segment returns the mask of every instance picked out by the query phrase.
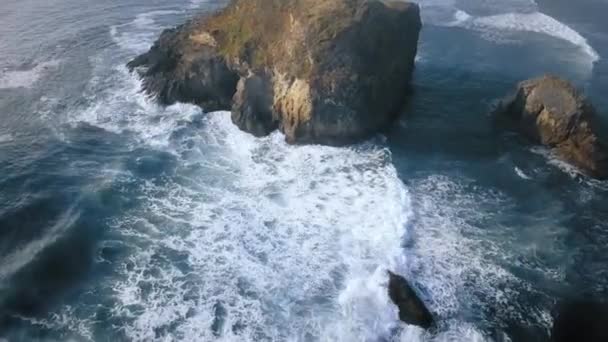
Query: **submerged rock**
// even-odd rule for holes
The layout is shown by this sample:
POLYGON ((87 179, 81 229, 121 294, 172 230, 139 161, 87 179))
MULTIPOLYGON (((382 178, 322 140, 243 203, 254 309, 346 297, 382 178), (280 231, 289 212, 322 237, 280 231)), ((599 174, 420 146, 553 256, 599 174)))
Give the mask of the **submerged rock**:
POLYGON ((581 168, 594 177, 602 179, 608 178, 608 145, 598 137, 599 128, 596 119, 596 113, 591 103, 568 82, 554 76, 546 76, 539 78, 525 81, 519 84, 515 95, 500 106, 499 111, 503 114, 514 120, 521 131, 535 142, 552 148, 563 158, 581 168))
POLYGON ((586 300, 581 300, 577 301, 572 301, 561 304, 558 308, 551 334, 551 342, 569 342, 574 341, 597 342, 603 342, 608 341, 608 304, 586 300))
POLYGON ((227 7, 214 15, 198 17, 183 25, 163 32, 150 51, 136 58, 127 65, 132 69, 137 68, 142 76, 144 89, 166 105, 177 101, 196 103, 206 110, 231 109, 233 122, 242 129, 260 137, 280 128, 289 143, 345 144, 364 138, 387 126, 401 109, 406 97, 413 69, 421 23, 418 6, 404 1, 383 0, 233 0, 227 7))
POLYGON ((408 324, 415 325, 428 329, 432 326, 434 321, 431 313, 417 295, 406 279, 389 271, 389 289, 389 296, 391 299, 399 309, 399 316, 400 320, 408 324))

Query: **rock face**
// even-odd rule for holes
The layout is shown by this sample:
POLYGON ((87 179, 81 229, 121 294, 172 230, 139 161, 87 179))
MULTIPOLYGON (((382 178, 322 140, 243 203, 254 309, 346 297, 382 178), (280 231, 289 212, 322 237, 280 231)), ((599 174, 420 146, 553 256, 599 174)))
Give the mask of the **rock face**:
POLYGON ((554 320, 554 324, 551 334, 551 342, 557 342, 583 341, 588 342, 603 342, 608 341, 608 304, 594 301, 584 300, 565 302, 559 306, 557 314, 554 320))
POLYGON ((178 101, 198 104, 206 110, 232 109, 233 122, 246 131, 261 137, 277 129, 285 133, 288 143, 346 144, 367 137, 388 125, 401 109, 406 98, 413 69, 421 23, 418 5, 392 0, 233 0, 226 8, 213 15, 196 18, 177 28, 164 31, 151 49, 128 64, 129 69, 138 69, 143 79, 144 90, 153 95, 164 105, 178 101))
POLYGON ((409 284, 406 279, 389 271, 389 296, 391 299, 399 309, 399 316, 400 320, 408 324, 415 325, 428 329, 432 326, 434 321, 432 315, 409 284))
POLYGON ((515 96, 511 98, 501 105, 499 111, 514 120, 524 134, 536 142, 555 149, 562 158, 576 165, 589 173, 593 177, 604 179, 608 177, 608 145, 598 137, 596 118, 596 113, 592 105, 568 82, 554 76, 546 76, 526 81, 519 84, 515 96))

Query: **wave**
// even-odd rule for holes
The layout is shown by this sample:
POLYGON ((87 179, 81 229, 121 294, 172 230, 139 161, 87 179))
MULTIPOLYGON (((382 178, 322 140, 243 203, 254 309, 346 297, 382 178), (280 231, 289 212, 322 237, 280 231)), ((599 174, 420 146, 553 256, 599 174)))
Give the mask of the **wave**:
POLYGON ((409 214, 409 197, 390 160, 390 151, 382 144, 370 142, 351 149, 311 146, 294 147, 286 144, 281 133, 260 140, 242 132, 232 124, 229 112, 203 114, 197 106, 181 104, 163 108, 140 92, 140 81, 120 65, 107 70, 101 65, 86 92, 90 107, 72 112, 69 120, 73 123, 86 122, 113 132, 134 135, 140 144, 171 153, 180 159, 178 170, 168 184, 146 181, 142 186, 142 211, 116 220, 114 228, 134 249, 128 263, 134 266, 118 276, 111 289, 118 307, 113 314, 128 322, 124 332, 130 340, 154 339, 158 330, 172 324, 176 327, 167 333, 167 338, 244 340, 304 338, 315 335, 317 339, 354 340, 388 338, 399 325, 396 307, 390 303, 385 285, 387 268, 396 269, 401 253, 400 243, 409 214))
POLYGON ((533 178, 529 176, 522 170, 522 169, 518 167, 514 167, 514 170, 517 175, 521 178, 526 180, 530 180, 533 178))
POLYGON ((460 27, 479 32, 484 38, 501 43, 509 41, 509 34, 516 32, 533 32, 550 36, 567 42, 579 48, 588 58, 592 64, 601 58, 598 53, 580 33, 560 21, 539 11, 538 6, 533 0, 515 0, 499 2, 494 2, 479 0, 458 1, 452 0, 421 0, 423 21, 437 26, 460 27))
POLYGON ((496 15, 476 17, 462 10, 457 10, 454 14, 454 20, 447 25, 452 26, 458 26, 480 31, 489 35, 501 35, 500 30, 541 33, 550 36, 566 41, 580 48, 584 53, 588 55, 593 63, 600 59, 599 55, 579 33, 568 26, 553 18, 540 12, 528 13, 508 13, 496 15))
POLYGON ((190 156, 185 165, 199 164, 200 171, 189 175, 186 184, 179 182, 159 187, 147 183, 149 206, 143 212, 120 223, 121 229, 128 229, 136 221, 142 221, 141 228, 130 232, 150 243, 131 260, 138 267, 114 288, 119 302, 127 307, 134 302, 147 307, 144 315, 132 321, 127 331, 128 337, 139 340, 151 337, 155 329, 172 321, 181 321, 173 336, 186 336, 191 339, 278 340, 301 339, 311 335, 320 340, 364 340, 388 335, 397 324, 396 308, 389 304, 385 286, 385 270, 400 251, 400 242, 409 210, 407 193, 388 160, 388 152, 384 147, 368 144, 355 149, 342 149, 319 147, 293 147, 285 144, 280 133, 264 139, 256 139, 238 130, 231 122, 228 113, 213 113, 205 116, 199 142, 181 152, 190 156), (171 261, 155 265, 154 260, 173 253, 185 256, 187 273, 171 261), (142 280, 158 290, 144 296, 140 295, 142 280), (185 301, 182 292, 196 292, 185 301))
MULTIPOLYGON (((535 295, 532 284, 514 274, 506 265, 517 264, 534 269, 549 279, 563 280, 559 268, 535 268, 535 259, 529 257, 527 249, 543 242, 543 237, 520 237, 521 241, 512 241, 511 237, 517 235, 514 227, 501 225, 496 217, 507 217, 512 199, 498 191, 480 188, 471 180, 435 175, 411 181, 410 187, 413 197, 415 217, 413 223, 416 227, 409 256, 409 265, 417 280, 425 284, 433 307, 437 308, 437 314, 452 325, 461 329, 458 337, 444 340, 480 340, 486 337, 479 332, 508 321, 523 325, 534 324, 549 330, 553 322, 550 313, 546 308, 523 304, 516 298, 535 295), (478 317, 473 327, 457 318, 472 315, 478 317), (488 235, 500 235, 488 240, 488 235)), ((450 328, 443 336, 454 333, 450 328)))
POLYGON ((124 332, 133 340, 153 339, 157 330, 171 323, 177 325, 167 338, 245 340, 303 338, 307 335, 336 340, 358 340, 388 337, 399 324, 396 307, 390 303, 386 291, 386 268, 396 269, 401 253, 400 243, 409 214, 407 191, 390 162, 390 152, 383 145, 370 142, 351 149, 311 146, 294 147, 286 144, 279 133, 263 139, 254 138, 234 127, 227 112, 203 114, 198 107, 180 104, 163 108, 139 92, 139 81, 122 67, 116 67, 105 91, 99 91, 96 78, 90 88, 92 105, 87 110, 74 112, 73 123, 84 121, 117 133, 130 132, 138 136, 140 143, 170 152, 181 159, 175 179, 168 184, 144 183, 142 191, 145 195, 142 211, 116 221, 115 228, 135 248, 129 261, 134 267, 120 276, 112 288, 118 308, 114 314, 129 322, 124 332), (184 262, 177 264, 171 255, 181 255, 184 262))
POLYGON ((157 22, 157 18, 167 16, 183 14, 184 10, 157 10, 147 12, 137 15, 135 19, 128 23, 110 26, 110 34, 114 42, 123 49, 133 52, 134 55, 143 53, 148 50, 155 40, 157 39, 158 35, 165 27, 157 22))
POLYGON ((0 134, 0 143, 5 143, 13 141, 14 137, 13 134, 9 133, 3 133, 5 134, 0 134))
POLYGON ((577 180, 593 189, 608 190, 608 181, 594 179, 590 177, 582 170, 573 164, 566 161, 554 151, 544 146, 537 146, 530 148, 530 151, 535 154, 543 157, 549 165, 558 169, 566 174, 571 178, 577 180))

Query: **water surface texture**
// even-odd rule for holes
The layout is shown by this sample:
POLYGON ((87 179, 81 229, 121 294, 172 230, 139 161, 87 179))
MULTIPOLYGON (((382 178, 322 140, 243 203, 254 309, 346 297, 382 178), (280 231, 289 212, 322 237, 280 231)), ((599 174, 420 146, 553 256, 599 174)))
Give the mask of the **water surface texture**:
POLYGON ((494 125, 489 113, 493 103, 521 80, 550 71, 571 79, 587 93, 602 113, 608 113, 608 3, 604 0, 503 0, 421 0, 424 25, 408 111, 387 134, 352 147, 288 146, 279 132, 259 140, 234 128, 228 112, 204 113, 200 108, 183 104, 162 108, 141 93, 138 79, 126 71, 125 62, 148 49, 160 32, 194 15, 222 7, 226 1, 104 0, 1 0, 0 15, 0 340, 20 341, 546 341, 552 322, 551 311, 556 301, 575 294, 608 297, 608 183, 591 180, 544 150, 494 125), (404 275, 414 283, 440 322, 436 332, 427 332, 400 323, 386 292, 387 268, 404 275))

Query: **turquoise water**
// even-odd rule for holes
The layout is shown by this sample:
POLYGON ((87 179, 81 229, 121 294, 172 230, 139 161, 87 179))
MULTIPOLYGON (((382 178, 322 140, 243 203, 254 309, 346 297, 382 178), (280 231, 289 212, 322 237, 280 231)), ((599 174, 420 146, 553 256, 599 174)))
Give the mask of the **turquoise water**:
POLYGON ((192 15, 221 7, 225 2, 152 1, 10 0, 0 3, 0 231, 0 337, 13 341, 252 341, 511 341, 547 340, 554 302, 575 295, 607 297, 608 183, 592 181, 548 152, 495 125, 488 114, 494 103, 522 79, 550 71, 570 78, 586 91, 602 113, 608 112, 608 30, 602 14, 608 10, 606 1, 541 1, 423 0, 421 4, 424 24, 411 99, 406 113, 390 132, 353 147, 287 146, 279 133, 258 140, 234 128, 227 112, 208 113, 184 103, 162 109, 139 92, 139 81, 123 67, 132 57, 147 50, 163 28, 179 24, 192 15), (386 268, 405 275, 414 283, 440 322, 437 331, 429 333, 398 323, 397 311, 386 295, 386 268))

